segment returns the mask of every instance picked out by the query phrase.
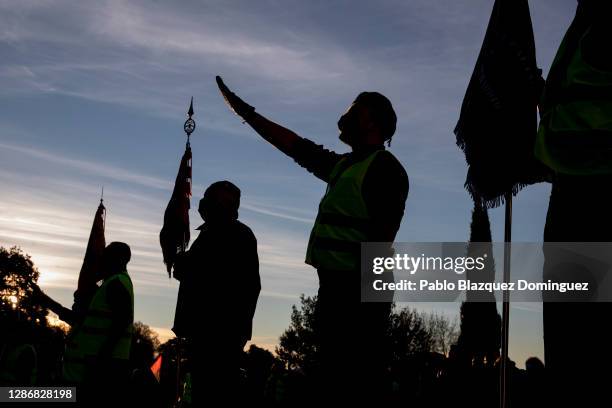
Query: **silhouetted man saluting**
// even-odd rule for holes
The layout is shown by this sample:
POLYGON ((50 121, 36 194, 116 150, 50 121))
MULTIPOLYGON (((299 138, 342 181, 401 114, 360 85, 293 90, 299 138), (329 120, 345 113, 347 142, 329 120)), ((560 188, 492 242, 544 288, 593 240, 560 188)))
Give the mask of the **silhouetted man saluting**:
POLYGON ((251 339, 253 318, 261 286, 260 281, 256 238, 250 228, 237 219, 241 192, 235 185, 227 181, 219 181, 209 186, 199 204, 199 212, 205 223, 199 227, 200 233, 189 249, 178 261, 174 270, 174 277, 181 281, 180 298, 177 307, 174 330, 179 335, 190 339, 190 358, 193 399, 195 406, 201 406, 206 401, 213 403, 221 401, 223 406, 229 406, 237 401, 237 387, 239 380, 240 359, 246 342, 251 339))
POLYGON ((320 283, 317 306, 317 323, 321 357, 320 391, 324 399, 331 397, 339 402, 356 399, 362 402, 377 402, 382 387, 386 365, 384 340, 390 309, 389 303, 360 303, 360 243, 365 242, 391 242, 395 239, 404 211, 408 190, 408 177, 400 162, 384 146, 384 141, 390 142, 396 127, 396 115, 389 100, 378 92, 361 92, 338 122, 339 138, 353 149, 349 154, 339 154, 328 150, 263 117, 226 87, 221 78, 217 76, 217 82, 222 94, 232 109, 266 140, 291 157, 300 165, 328 184, 327 190, 320 203, 317 217, 310 236, 305 262, 316 268, 320 283))

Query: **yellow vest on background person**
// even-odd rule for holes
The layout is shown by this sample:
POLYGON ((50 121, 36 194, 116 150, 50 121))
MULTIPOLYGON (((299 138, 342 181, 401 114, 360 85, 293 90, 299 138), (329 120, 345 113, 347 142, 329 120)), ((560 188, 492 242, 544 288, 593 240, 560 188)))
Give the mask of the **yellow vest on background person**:
POLYGON ((583 53, 584 45, 593 31, 588 27, 577 33, 569 31, 581 29, 577 26, 570 28, 559 49, 551 68, 551 73, 559 70, 558 83, 553 84, 554 89, 545 89, 541 106, 541 119, 535 146, 535 155, 550 168, 560 173, 580 175, 612 174, 612 71, 605 71, 594 67, 585 60, 583 53))
POLYGON ((331 171, 329 183, 325 194, 320 203, 317 217, 310 236, 306 257, 306 262, 318 269, 345 271, 356 270, 360 269, 360 257, 361 243, 369 241, 370 237, 371 218, 362 194, 363 181, 370 166, 378 154, 385 150, 377 150, 364 159, 346 167, 347 158, 342 158, 331 171))
MULTIPOLYGON (((81 383, 86 380, 88 360, 98 357, 101 347, 109 336, 112 323, 110 306, 107 300, 109 284, 118 279, 128 291, 132 302, 132 311, 134 306, 133 286, 128 273, 119 273, 105 279, 94 295, 82 323, 73 328, 67 339, 67 346, 64 358, 63 374, 64 380, 74 383, 81 383)), ((111 353, 111 358, 125 361, 129 359, 134 325, 130 324, 126 329, 111 353)))

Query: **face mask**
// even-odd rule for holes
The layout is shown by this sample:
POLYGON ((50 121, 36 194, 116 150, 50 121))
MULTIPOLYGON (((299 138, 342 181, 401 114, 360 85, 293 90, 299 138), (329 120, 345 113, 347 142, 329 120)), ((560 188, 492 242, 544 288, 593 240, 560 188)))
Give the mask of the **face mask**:
POLYGON ((346 143, 351 147, 354 143, 358 133, 357 119, 354 112, 347 112, 342 116, 338 122, 338 127, 340 131, 340 135, 339 136, 340 140, 346 143))

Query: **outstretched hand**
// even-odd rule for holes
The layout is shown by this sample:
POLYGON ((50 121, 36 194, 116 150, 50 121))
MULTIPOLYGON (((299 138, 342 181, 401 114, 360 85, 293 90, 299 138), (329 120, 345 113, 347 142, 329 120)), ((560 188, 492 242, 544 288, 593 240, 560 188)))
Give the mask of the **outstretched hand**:
POLYGON ((255 113, 255 108, 249 105, 240 98, 225 85, 221 77, 216 76, 216 81, 221 93, 229 107, 238 115, 244 119, 257 133, 280 150, 289 156, 294 157, 296 144, 301 138, 292 131, 271 121, 264 117, 255 113))
POLYGON ((251 118, 255 111, 255 108, 245 102, 228 88, 225 84, 220 76, 216 76, 216 81, 220 91, 223 97, 230 108, 239 116, 248 121, 251 118))

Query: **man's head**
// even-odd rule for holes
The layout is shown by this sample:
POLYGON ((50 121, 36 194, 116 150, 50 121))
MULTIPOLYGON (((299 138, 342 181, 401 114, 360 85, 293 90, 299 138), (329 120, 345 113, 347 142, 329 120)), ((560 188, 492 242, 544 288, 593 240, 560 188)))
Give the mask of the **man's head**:
POLYGON ((129 246, 122 242, 111 242, 104 250, 102 257, 102 269, 101 267, 102 278, 106 278, 115 274, 126 271, 129 262, 131 258, 131 251, 129 246))
POLYGON ((198 210, 203 219, 208 223, 226 222, 238 219, 238 211, 240 204, 240 198, 241 192, 239 188, 229 181, 219 181, 210 185, 206 190, 203 197, 200 201, 198 210))
POLYGON ((338 127, 340 131, 339 139, 346 143, 354 149, 358 149, 365 146, 372 145, 381 145, 386 141, 390 142, 392 137, 395 132, 397 119, 395 112, 391 103, 388 98, 377 92, 361 92, 338 122, 338 127))

